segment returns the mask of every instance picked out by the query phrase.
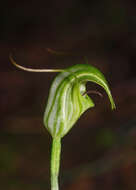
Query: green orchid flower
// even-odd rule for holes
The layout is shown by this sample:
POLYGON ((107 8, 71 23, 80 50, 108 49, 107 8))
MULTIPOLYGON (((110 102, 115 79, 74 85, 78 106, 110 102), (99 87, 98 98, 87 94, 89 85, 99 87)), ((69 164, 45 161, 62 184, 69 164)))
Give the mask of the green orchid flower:
POLYGON ((107 82, 103 74, 96 68, 88 64, 79 64, 63 70, 61 69, 45 69, 41 70, 41 69, 36 70, 28 68, 26 68, 15 63, 15 62, 10 55, 11 62, 17 67, 26 71, 33 72, 60 72, 56 77, 53 82, 50 90, 47 104, 44 115, 44 124, 47 129, 51 135, 53 140, 52 144, 51 159, 51 190, 59 190, 58 180, 60 164, 61 144, 61 140, 69 131, 84 112, 88 109, 94 107, 94 103, 92 99, 88 95, 86 91, 86 82, 93 82, 101 86, 106 92, 109 98, 111 105, 112 110, 116 107, 113 99, 107 82))

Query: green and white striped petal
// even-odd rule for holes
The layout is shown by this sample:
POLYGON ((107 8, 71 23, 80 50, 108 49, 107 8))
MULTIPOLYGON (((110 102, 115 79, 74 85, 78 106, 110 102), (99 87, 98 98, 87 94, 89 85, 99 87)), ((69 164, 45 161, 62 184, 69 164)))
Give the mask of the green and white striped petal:
POLYGON ((112 109, 114 109, 115 105, 109 88, 106 80, 102 73, 99 70, 92 66, 88 64, 79 64, 73 66, 58 74, 52 83, 46 108, 44 116, 44 123, 46 127, 52 136, 53 138, 58 137, 62 137, 66 134, 68 133, 68 132, 79 118, 83 112, 84 113, 88 108, 90 108, 94 106, 94 104, 91 98, 86 94, 85 95, 86 89, 86 82, 90 81, 96 83, 104 88, 110 100, 112 109))

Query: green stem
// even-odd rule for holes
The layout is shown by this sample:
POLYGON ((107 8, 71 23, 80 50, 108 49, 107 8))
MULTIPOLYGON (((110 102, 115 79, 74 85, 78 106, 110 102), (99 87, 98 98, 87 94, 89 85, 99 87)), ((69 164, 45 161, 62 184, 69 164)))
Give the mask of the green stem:
POLYGON ((59 190, 58 179, 60 165, 60 161, 61 145, 61 138, 60 138, 56 137, 58 138, 53 138, 52 146, 51 155, 51 190, 59 190))

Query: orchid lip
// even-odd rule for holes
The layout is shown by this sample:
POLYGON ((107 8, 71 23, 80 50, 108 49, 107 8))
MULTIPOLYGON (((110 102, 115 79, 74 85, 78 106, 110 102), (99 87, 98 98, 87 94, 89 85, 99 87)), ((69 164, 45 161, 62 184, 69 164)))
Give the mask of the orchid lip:
POLYGON ((87 95, 90 94, 94 94, 99 95, 102 99, 103 97, 102 93, 101 93, 98 91, 92 90, 90 90, 85 92, 81 95, 84 96, 87 94, 87 95))

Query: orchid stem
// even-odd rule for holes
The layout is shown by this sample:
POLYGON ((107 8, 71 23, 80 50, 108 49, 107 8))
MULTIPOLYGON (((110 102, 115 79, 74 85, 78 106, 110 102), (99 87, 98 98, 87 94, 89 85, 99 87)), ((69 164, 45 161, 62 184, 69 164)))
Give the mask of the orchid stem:
POLYGON ((51 190, 59 190, 58 179, 59 174, 60 162, 61 146, 61 139, 60 137, 58 138, 53 138, 52 146, 51 155, 51 190))

